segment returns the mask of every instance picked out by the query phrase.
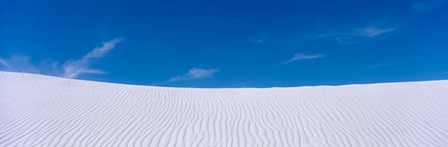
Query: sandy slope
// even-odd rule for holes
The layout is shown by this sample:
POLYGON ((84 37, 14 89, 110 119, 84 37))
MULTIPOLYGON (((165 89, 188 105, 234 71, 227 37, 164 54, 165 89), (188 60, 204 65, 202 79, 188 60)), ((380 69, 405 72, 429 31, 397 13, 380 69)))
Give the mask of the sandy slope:
POLYGON ((11 146, 121 146, 202 146, 206 147, 217 146, 313 146, 342 147, 346 146, 359 147, 363 146, 448 147, 448 81, 435 81, 360 85, 257 89, 253 88, 235 89, 214 89, 168 88, 124 85, 65 79, 31 74, 0 72, 0 147, 11 146))

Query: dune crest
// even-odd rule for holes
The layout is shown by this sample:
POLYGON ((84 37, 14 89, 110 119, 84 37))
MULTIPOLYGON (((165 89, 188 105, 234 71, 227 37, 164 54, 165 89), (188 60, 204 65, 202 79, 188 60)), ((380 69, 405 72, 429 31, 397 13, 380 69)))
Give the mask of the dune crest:
POLYGON ((175 88, 140 86, 84 81, 21 73, 0 72, 0 147, 13 146, 53 146, 57 147, 70 146, 92 147, 101 146, 121 146, 125 147, 138 146, 189 146, 194 147, 235 146, 250 147, 254 146, 329 147, 362 147, 366 146, 391 147, 448 147, 448 80, 359 85, 276 88, 207 89, 193 88, 175 88))

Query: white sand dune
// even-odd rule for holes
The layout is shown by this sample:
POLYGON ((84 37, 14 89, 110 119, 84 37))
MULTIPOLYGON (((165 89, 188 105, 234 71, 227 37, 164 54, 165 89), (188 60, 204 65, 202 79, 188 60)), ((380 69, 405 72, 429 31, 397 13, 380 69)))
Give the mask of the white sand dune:
POLYGON ((20 73, 0 72, 0 147, 13 146, 39 147, 50 146, 64 147, 69 146, 95 147, 100 146, 120 146, 124 147, 137 146, 202 146, 206 147, 227 146, 259 147, 263 146, 320 147, 388 147, 448 147, 448 80, 436 81, 358 85, 279 88, 246 88, 224 89, 175 88, 140 86, 94 82, 20 73))

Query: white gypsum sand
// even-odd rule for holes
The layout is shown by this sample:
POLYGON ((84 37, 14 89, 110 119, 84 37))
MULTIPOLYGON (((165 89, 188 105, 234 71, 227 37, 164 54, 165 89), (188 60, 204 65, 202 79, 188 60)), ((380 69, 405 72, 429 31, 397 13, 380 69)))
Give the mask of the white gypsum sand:
POLYGON ((365 146, 392 147, 448 147, 448 80, 434 81, 337 86, 296 87, 286 88, 228 88, 211 89, 191 88, 176 88, 141 86, 75 80, 21 73, 0 72, 0 147, 19 146, 32 147, 55 146, 59 147, 72 146, 91 147, 102 146, 119 146, 123 147, 140 146, 152 146, 156 147, 167 146, 202 146, 206 147, 225 146, 259 147, 263 146, 320 147, 361 147, 365 146))

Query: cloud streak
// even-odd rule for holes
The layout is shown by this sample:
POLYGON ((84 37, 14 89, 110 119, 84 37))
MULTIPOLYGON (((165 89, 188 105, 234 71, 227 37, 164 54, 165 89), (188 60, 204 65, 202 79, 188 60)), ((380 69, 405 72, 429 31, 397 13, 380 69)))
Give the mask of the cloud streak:
POLYGON ((329 38, 333 38, 338 42, 342 44, 352 44, 359 43, 364 41, 373 39, 398 30, 399 28, 396 26, 391 26, 387 27, 383 25, 380 25, 383 27, 381 27, 377 25, 369 25, 371 26, 363 27, 359 27, 357 28, 353 27, 348 29, 338 30, 333 32, 314 35, 312 38, 315 39, 329 38))
POLYGON ((6 68, 6 69, 10 69, 13 67, 11 67, 6 59, 0 59, 0 65, 6 68))
POLYGON ((383 27, 369 26, 369 27, 354 29, 351 31, 344 32, 336 34, 335 37, 336 41, 337 41, 342 44, 352 44, 361 42, 367 40, 365 39, 370 39, 375 38, 395 31, 398 29, 395 27, 383 27))
POLYGON ((383 63, 381 64, 374 64, 366 67, 360 70, 361 71, 366 71, 379 69, 392 66, 398 63, 383 63))
POLYGON ((183 75, 170 78, 166 83, 170 83, 173 82, 189 80, 200 79, 212 77, 213 75, 219 71, 219 70, 211 68, 209 69, 196 68, 192 68, 188 70, 188 72, 183 75))
POLYGON ((292 58, 291 58, 287 61, 283 63, 286 64, 296 61, 300 60, 313 59, 321 58, 325 56, 324 54, 309 54, 295 53, 292 58))
POLYGON ((122 39, 113 39, 115 40, 108 41, 103 43, 102 46, 97 47, 87 54, 80 59, 76 60, 70 60, 65 62, 63 66, 64 73, 63 77, 68 78, 76 78, 82 74, 104 74, 105 72, 100 70, 92 69, 91 70, 90 66, 93 61, 102 57, 116 46, 116 44, 122 41, 122 39))
POLYGON ((380 28, 372 26, 368 27, 362 29, 358 29, 354 35, 356 35, 366 37, 375 37, 391 32, 395 31, 397 29, 394 27, 384 28, 380 28))
POLYGON ((8 59, 0 58, 0 70, 19 72, 26 72, 31 73, 46 74, 68 78, 77 78, 81 75, 86 74, 102 74, 106 73, 105 71, 94 69, 90 67, 93 62, 99 59, 107 54, 111 50, 115 48, 116 44, 122 41, 122 39, 114 39, 109 41, 103 42, 102 45, 95 48, 90 52, 85 55, 80 59, 75 60, 71 60, 65 61, 61 66, 58 62, 50 60, 43 60, 37 65, 32 64, 29 57, 24 55, 15 55, 8 59))
POLYGON ((38 67, 31 64, 30 59, 29 57, 24 55, 18 54, 16 54, 9 58, 0 58, 0 69, 8 71, 19 72, 39 73, 41 73, 38 67))

